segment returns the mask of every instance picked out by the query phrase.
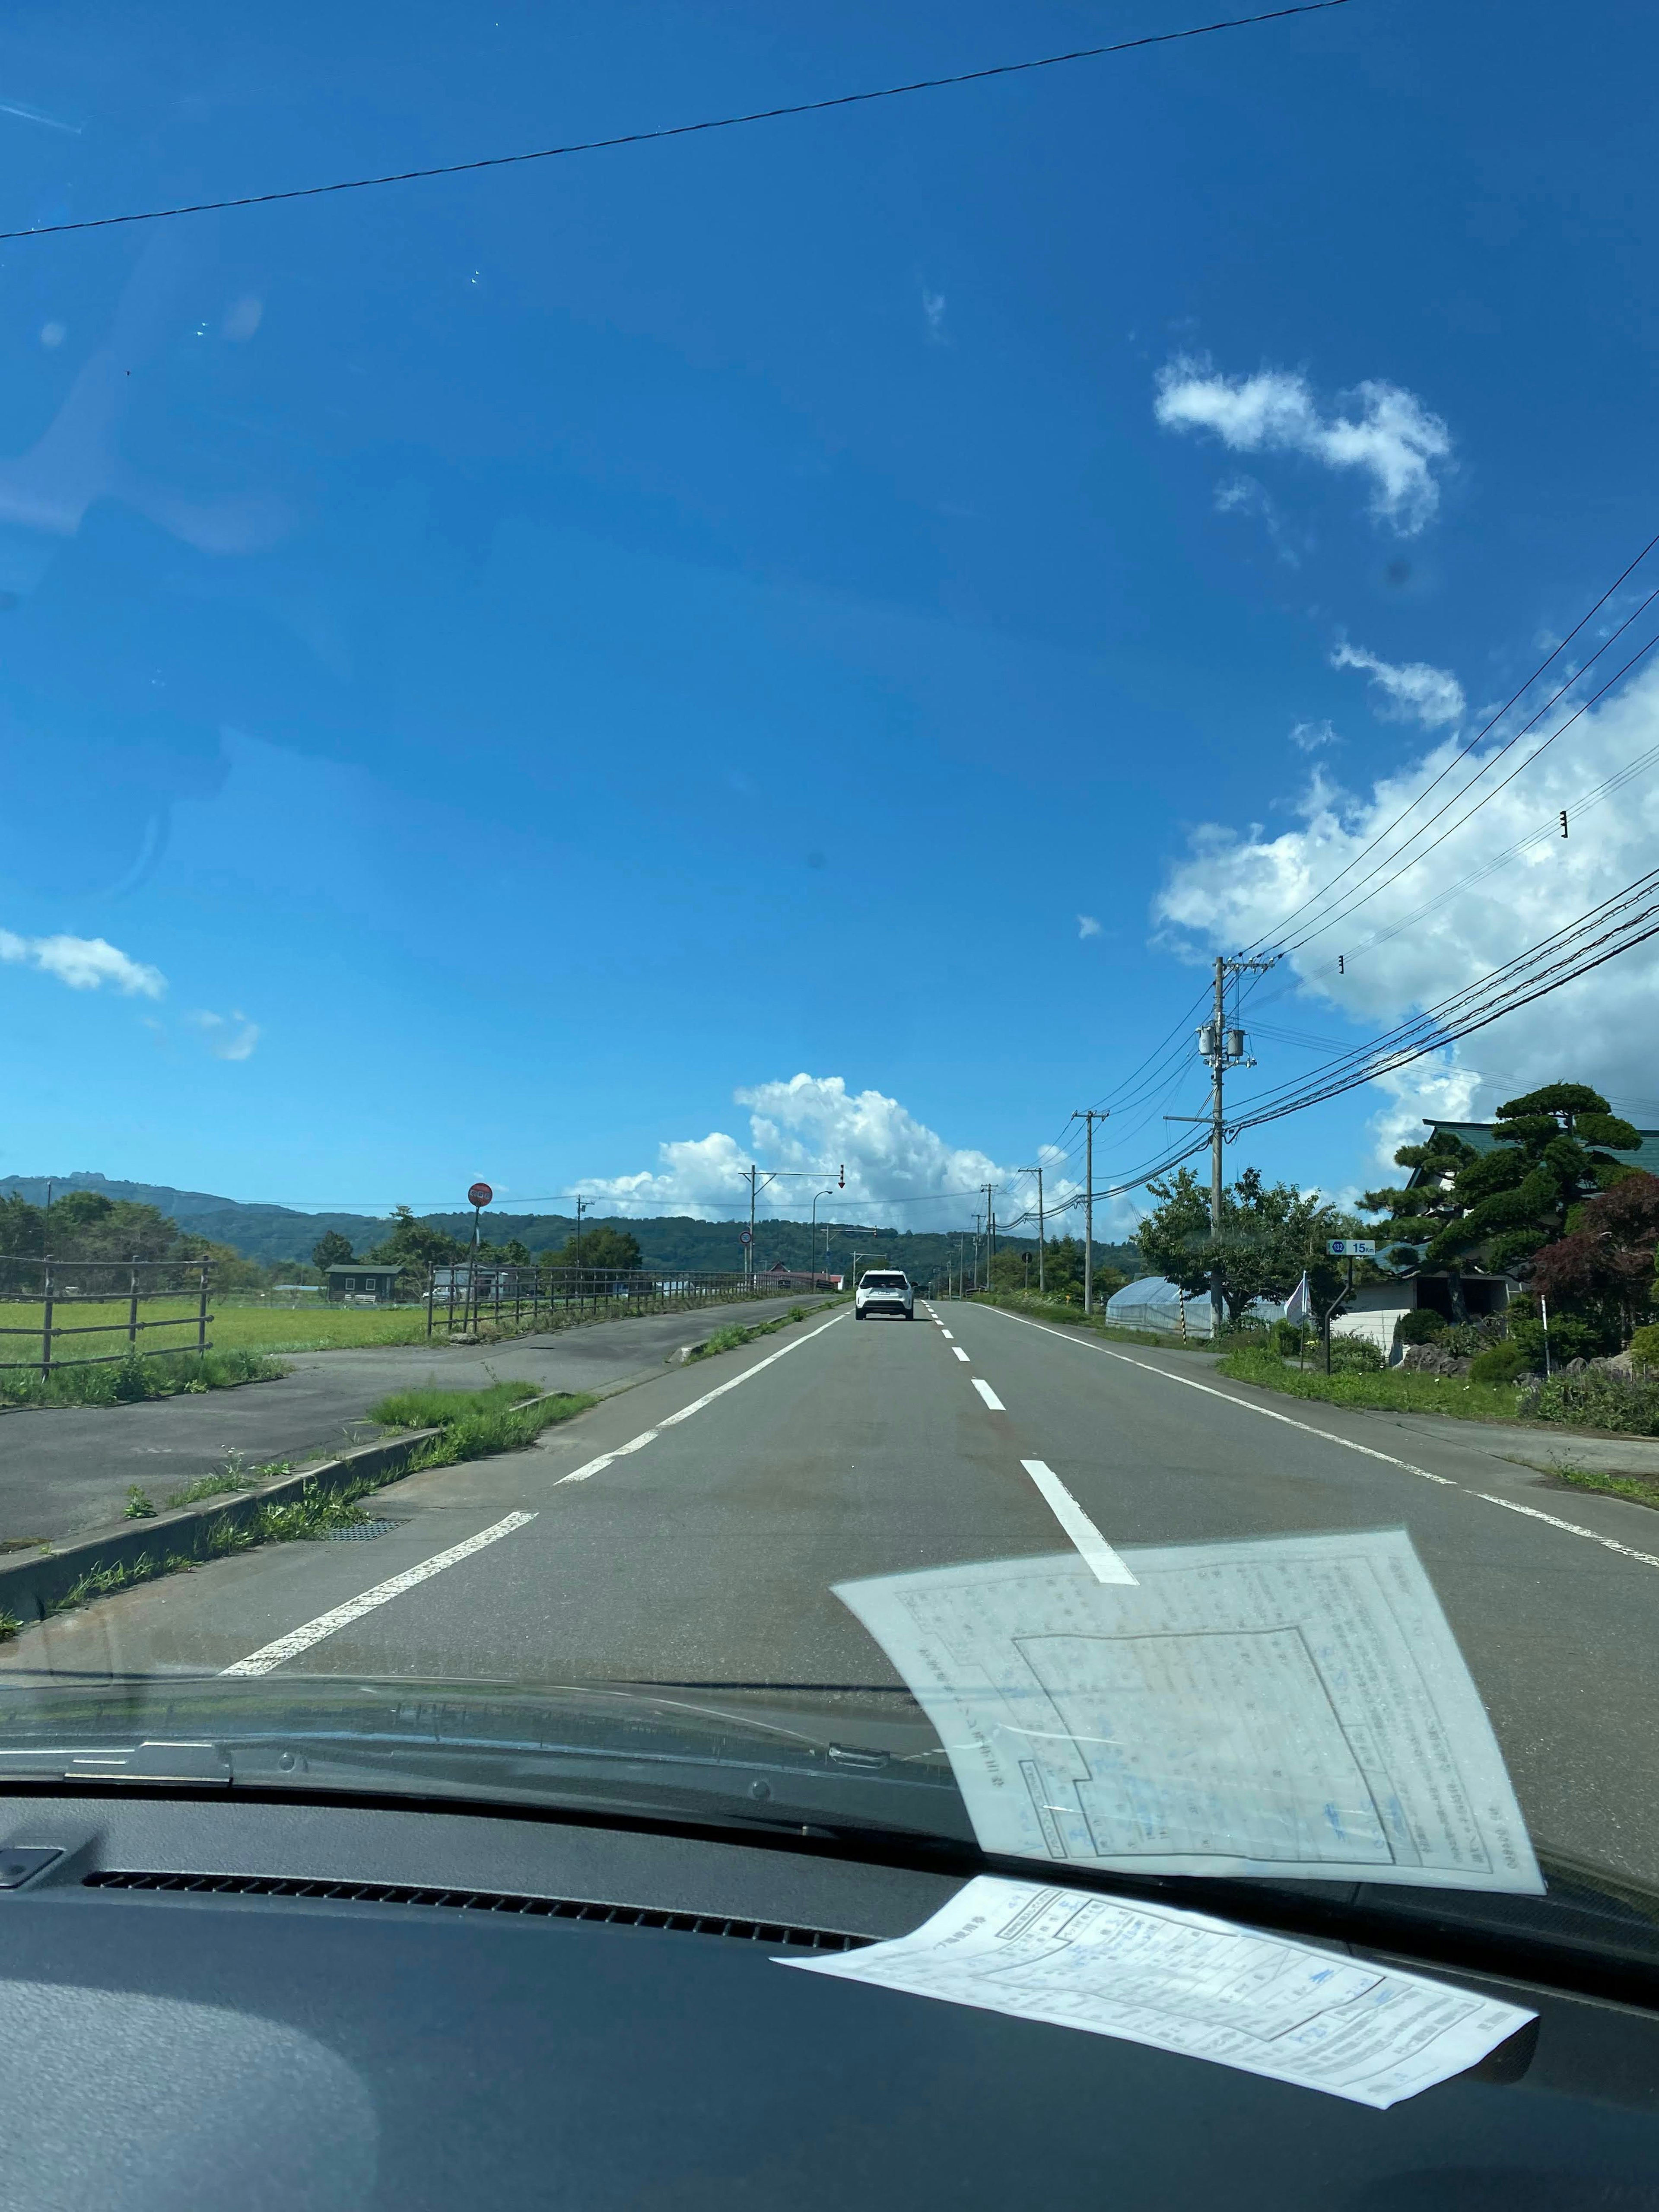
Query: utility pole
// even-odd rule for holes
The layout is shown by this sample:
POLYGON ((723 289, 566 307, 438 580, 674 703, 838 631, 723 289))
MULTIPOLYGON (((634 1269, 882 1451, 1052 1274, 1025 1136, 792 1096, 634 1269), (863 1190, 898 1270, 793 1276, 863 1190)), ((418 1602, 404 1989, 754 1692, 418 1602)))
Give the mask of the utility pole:
POLYGON ((1091 1109, 1074 1110, 1070 1118, 1085 1119, 1085 1216, 1084 1294, 1084 1310, 1086 1314, 1092 1312, 1092 1216, 1093 1197, 1092 1160, 1092 1133, 1094 1121, 1109 1119, 1109 1109, 1091 1109))
POLYGON ((987 1291, 993 1288, 993 1268, 995 1253, 994 1200, 996 1186, 992 1182, 981 1187, 987 1197, 987 1212, 986 1215, 988 1245, 987 1265, 987 1291))
POLYGON ((580 1279, 582 1218, 585 1202, 583 1196, 579 1194, 576 1199, 576 1210, 574 1249, 574 1263, 578 1272, 580 1289, 580 1279))
MULTIPOLYGON (((1214 1001, 1212 1020, 1198 1030, 1200 1054, 1212 1071, 1212 1109, 1208 1117, 1212 1127, 1210 1213, 1212 1237, 1218 1248, 1222 1230, 1224 1191, 1223 1147, 1224 1139, 1224 1077, 1226 1068, 1255 1064, 1246 1050, 1245 1033, 1241 1026, 1226 1027, 1224 997, 1227 978, 1248 972, 1265 972, 1275 965, 1275 960, 1230 959, 1218 956, 1214 964, 1214 1001)), ((1225 1326, 1222 1270, 1218 1261, 1211 1272, 1212 1339, 1218 1338, 1225 1326)))
POLYGON ((1021 1169, 1018 1172, 1036 1175, 1037 1183, 1038 1197, 1039 1237, 1038 1264, 1039 1267, 1039 1294, 1042 1295, 1046 1288, 1044 1268, 1044 1226, 1043 1169, 1040 1164, 1034 1167, 1021 1169))

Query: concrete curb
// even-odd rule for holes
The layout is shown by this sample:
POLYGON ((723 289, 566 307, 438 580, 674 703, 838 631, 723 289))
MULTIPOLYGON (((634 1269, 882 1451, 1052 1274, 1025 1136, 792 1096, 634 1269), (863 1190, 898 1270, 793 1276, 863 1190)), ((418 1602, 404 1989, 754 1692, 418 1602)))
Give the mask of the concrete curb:
POLYGON ((330 1494, 366 1476, 390 1480, 443 1431, 434 1427, 356 1449, 258 1486, 136 1522, 124 1520, 58 1547, 0 1563, 0 1613, 9 1613, 27 1626, 43 1620, 87 1574, 132 1567, 148 1554, 158 1574, 172 1559, 194 1563, 211 1556, 204 1547, 208 1526, 225 1521, 234 1526, 252 1519, 264 1504, 291 1502, 313 1486, 330 1494))

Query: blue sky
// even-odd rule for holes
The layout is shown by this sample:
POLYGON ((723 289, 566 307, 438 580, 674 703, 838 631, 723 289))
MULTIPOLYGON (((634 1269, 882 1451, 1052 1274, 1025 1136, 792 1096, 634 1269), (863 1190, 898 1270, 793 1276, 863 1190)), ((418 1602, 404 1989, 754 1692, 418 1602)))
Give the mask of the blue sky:
MULTIPOLYGON (((303 1204, 450 1203, 480 1173, 509 1199, 589 1189, 720 1211, 739 1161, 848 1165, 860 1212, 1022 1165, 1123 1079, 1182 1017, 1210 952, 1246 939, 1468 733, 1654 532, 1656 262, 1649 91, 1659 25, 1638 4, 1556 9, 1362 0, 1328 15, 845 112, 478 175, 0 246, 0 727, 11 801, 0 860, 0 975, 13 1079, 0 1176, 82 1169, 303 1204)), ((640 9, 295 7, 264 22, 204 6, 14 10, 0 43, 0 228, 12 228, 653 126, 1181 26, 1202 9, 1012 5, 640 9)), ((1301 1182, 1368 1182, 1379 1137, 1437 1103, 1475 1112, 1519 1079, 1581 1074, 1641 1104, 1653 970, 1626 963, 1435 1073, 1276 1126, 1248 1156, 1301 1182)), ((1651 866, 1658 823, 1640 778, 1555 871, 1510 870, 1399 935, 1349 997, 1299 967, 1264 1021, 1336 1044, 1366 1035, 1651 866)), ((1637 681, 1498 807, 1402 890, 1401 913, 1641 748, 1659 708, 1637 681)), ((1102 1133, 1103 1173, 1145 1161, 1203 1088, 1194 1066, 1102 1133)), ((1315 1064, 1318 1049, 1259 1041, 1262 1082, 1315 1064)), ((956 1201, 904 1207, 913 1226, 963 1218, 956 1201)))

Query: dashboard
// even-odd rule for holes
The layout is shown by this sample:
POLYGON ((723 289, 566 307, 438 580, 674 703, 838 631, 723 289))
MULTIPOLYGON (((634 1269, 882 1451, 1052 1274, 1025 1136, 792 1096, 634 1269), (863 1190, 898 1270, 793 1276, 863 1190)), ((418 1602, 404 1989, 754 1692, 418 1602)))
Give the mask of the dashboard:
POLYGON ((163 1795, 0 1797, 0 2204, 21 2208, 307 2208, 538 2205, 620 2207, 1049 2207, 1489 2208, 1491 2212, 1659 2211, 1659 2021, 1637 2007, 1486 1976, 1447 1976, 1534 2007, 1538 2024, 1472 2072, 1382 2112, 1127 2043, 779 1969, 772 1960, 908 1933, 957 1890, 956 1879, 800 1852, 535 1818, 163 1795))

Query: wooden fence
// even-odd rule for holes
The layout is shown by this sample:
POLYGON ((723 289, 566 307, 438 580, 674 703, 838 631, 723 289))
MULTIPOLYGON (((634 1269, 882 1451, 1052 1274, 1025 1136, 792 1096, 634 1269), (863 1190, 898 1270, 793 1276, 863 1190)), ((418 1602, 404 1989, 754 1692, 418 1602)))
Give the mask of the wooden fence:
POLYGON ((204 1353, 212 1346, 206 1331, 214 1316, 209 1310, 211 1261, 80 1260, 50 1256, 0 1255, 0 1314, 22 1305, 39 1310, 39 1317, 20 1326, 0 1322, 0 1350, 23 1338, 40 1347, 27 1358, 0 1358, 0 1370, 30 1369, 47 1378, 56 1368, 125 1360, 139 1353, 180 1351, 204 1353), (95 1322, 64 1320, 64 1315, 109 1306, 125 1307, 121 1318, 95 1322), (186 1310, 161 1317, 141 1317, 141 1310, 164 1299, 186 1310), (113 1338, 126 1340, 118 1350, 80 1349, 79 1340, 113 1338), (177 1341, 140 1341, 141 1332, 171 1330, 177 1341), (64 1352, 58 1348, 64 1339, 76 1340, 64 1352))

